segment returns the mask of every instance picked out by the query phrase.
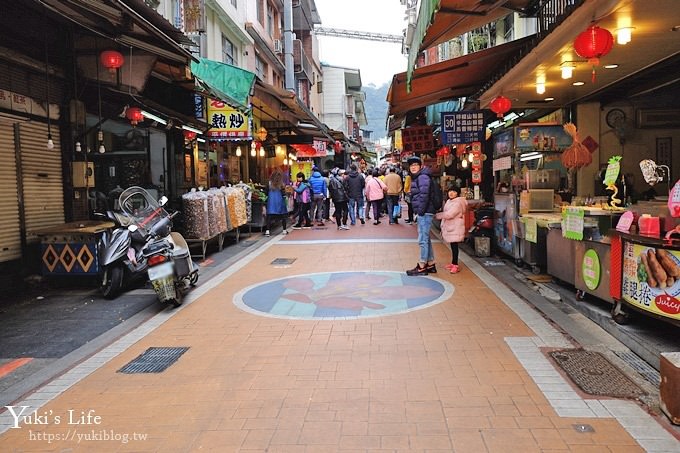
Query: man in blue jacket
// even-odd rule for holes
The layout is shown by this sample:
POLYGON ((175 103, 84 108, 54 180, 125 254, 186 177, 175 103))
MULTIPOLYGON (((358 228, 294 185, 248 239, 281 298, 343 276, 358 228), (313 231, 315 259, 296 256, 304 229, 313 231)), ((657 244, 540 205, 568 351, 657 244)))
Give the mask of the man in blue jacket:
POLYGON ((322 221, 323 217, 323 208, 326 192, 327 194, 327 185, 325 180, 317 167, 314 167, 312 174, 308 181, 311 187, 313 193, 312 198, 312 206, 310 212, 310 218, 315 219, 319 227, 324 225, 322 221))
POLYGON ((411 201, 414 212, 417 216, 418 239, 420 251, 419 261, 415 267, 406 271, 407 275, 411 276, 424 275, 437 272, 436 268, 434 255, 430 235, 430 230, 436 209, 433 202, 432 192, 431 187, 434 183, 432 179, 430 169, 422 166, 422 160, 416 156, 412 156, 407 159, 411 176, 411 201))

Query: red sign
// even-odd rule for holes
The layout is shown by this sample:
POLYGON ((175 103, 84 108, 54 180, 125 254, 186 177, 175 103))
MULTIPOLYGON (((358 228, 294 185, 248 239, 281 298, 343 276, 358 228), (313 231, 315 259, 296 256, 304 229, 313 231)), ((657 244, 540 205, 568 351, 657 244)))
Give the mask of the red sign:
POLYGON ((656 297, 655 302, 656 307, 663 312, 674 315, 680 313, 680 301, 677 299, 667 294, 663 294, 656 297))
POLYGON ((432 128, 429 126, 416 126, 407 128, 401 130, 402 136, 403 152, 415 153, 431 151, 435 148, 435 142, 432 133, 432 128))

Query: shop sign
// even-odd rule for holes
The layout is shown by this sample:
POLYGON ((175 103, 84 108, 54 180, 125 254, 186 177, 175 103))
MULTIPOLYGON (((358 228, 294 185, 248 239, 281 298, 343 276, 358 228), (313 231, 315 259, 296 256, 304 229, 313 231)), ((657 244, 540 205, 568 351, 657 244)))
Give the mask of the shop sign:
POLYGON ((215 140, 236 139, 251 139, 250 128, 251 121, 250 117, 237 110, 234 109, 222 101, 213 99, 210 99, 208 105, 208 121, 210 128, 207 132, 207 136, 211 139, 215 140))
POLYGON ((403 151, 410 153, 424 152, 433 150, 435 147, 434 138, 432 134, 432 128, 429 126, 415 126, 413 127, 405 128, 401 130, 403 147, 403 151))
POLYGON ((531 217, 524 217, 525 229, 525 239, 529 242, 533 243, 537 243, 537 222, 535 218, 531 217))
POLYGON ((533 151, 562 151, 571 145, 573 141, 570 135, 565 132, 562 125, 548 125, 531 123, 519 124, 516 130, 516 138, 515 143, 520 152, 533 151))
POLYGON ((296 154, 298 158, 303 158, 326 157, 327 153, 326 143, 328 142, 318 140, 314 140, 314 145, 302 144, 293 144, 289 146, 296 150, 296 154))
POLYGON ((443 145, 479 142, 485 139, 485 130, 484 111, 480 110, 472 111, 450 112, 443 112, 441 115, 441 133, 440 138, 443 145))
POLYGON ((493 170, 494 172, 502 170, 504 170, 512 168, 512 156, 507 156, 498 159, 494 159, 493 162, 493 170))
MULTIPOLYGON (((7 90, 0 89, 0 108, 14 112, 19 112, 43 117, 47 118, 47 110, 45 104, 32 99, 32 98, 7 90)), ((54 104, 49 104, 50 118, 54 120, 58 120, 60 115, 60 110, 58 105, 54 104)))
POLYGON ((668 275, 677 275, 680 270, 680 251, 675 251, 635 244, 624 240, 623 261, 622 296, 625 301, 638 308, 662 316, 680 320, 680 279, 674 279, 668 275))
POLYGON ((294 179, 297 172, 302 172, 305 176, 306 180, 310 178, 312 173, 312 162, 302 162, 294 161, 290 166, 290 172, 294 179))
POLYGON ((594 291, 599 285, 601 276, 601 270, 599 257, 594 249, 588 249, 585 253, 582 262, 582 274, 583 280, 587 288, 594 291))
POLYGON ((561 224, 563 237, 574 240, 583 240, 584 222, 584 209, 576 207, 565 207, 562 212, 562 219, 561 224))

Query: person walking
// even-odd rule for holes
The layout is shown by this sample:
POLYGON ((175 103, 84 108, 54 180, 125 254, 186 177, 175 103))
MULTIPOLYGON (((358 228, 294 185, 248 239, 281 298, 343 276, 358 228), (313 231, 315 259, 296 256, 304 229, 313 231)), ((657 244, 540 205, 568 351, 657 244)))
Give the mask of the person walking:
POLYGON ((323 226, 323 218, 324 200, 326 199, 327 185, 324 178, 317 167, 314 167, 311 176, 308 181, 312 191, 312 197, 310 215, 311 220, 316 221, 318 226, 323 226))
POLYGON ((400 196, 402 189, 402 184, 401 177, 396 172, 394 168, 390 167, 387 171, 384 181, 387 188, 386 200, 387 204, 387 214, 390 224, 398 224, 398 217, 394 215, 395 213, 395 206, 398 206, 400 201, 400 196))
POLYGON ((282 234, 288 234, 286 220, 288 215, 288 211, 284 196, 284 188, 283 175, 280 169, 275 168, 270 177, 268 186, 269 186, 266 211, 266 227, 265 236, 270 236, 270 229, 273 221, 277 218, 281 219, 283 229, 282 234))
POLYGON ((294 184, 294 191, 298 207, 298 222, 293 227, 294 229, 309 228, 312 226, 309 215, 311 207, 312 193, 310 184, 306 181, 304 173, 300 172, 296 174, 296 181, 294 184))
POLYGON ((379 170, 375 168, 371 177, 366 180, 365 194, 367 201, 369 201, 373 207, 374 225, 380 224, 380 212, 381 206, 387 186, 385 184, 379 177, 379 170))
POLYGON ((437 213, 434 217, 441 220, 441 231, 443 240, 450 243, 452 254, 452 260, 451 264, 445 267, 453 274, 460 272, 458 264, 459 250, 458 244, 465 239, 465 213, 467 209, 467 204, 465 200, 459 196, 459 189, 451 184, 448 188, 448 199, 445 204, 442 212, 437 213))
POLYGON ((338 231, 339 230, 347 230, 351 229, 347 226, 348 212, 348 198, 347 187, 342 175, 340 175, 338 169, 334 168, 331 172, 329 184, 329 193, 335 208, 334 214, 338 231))
POLYGON ((436 209, 433 202, 432 192, 434 183, 431 177, 431 173, 428 167, 423 167, 421 158, 414 156, 410 156, 407 161, 409 165, 409 171, 411 175, 411 200, 415 214, 417 217, 418 239, 420 253, 419 260, 415 267, 406 271, 407 275, 412 276, 424 275, 437 272, 435 262, 434 254, 430 236, 430 232, 432 223, 436 209))
POLYGON ((349 210, 349 214, 351 225, 356 225, 357 216, 362 225, 365 224, 364 215, 364 196, 365 180, 363 176, 359 173, 355 164, 351 164, 346 178, 348 190, 349 202, 348 200, 349 210))
POLYGON ((324 193, 323 216, 323 222, 330 221, 330 208, 331 200, 328 188, 330 181, 330 174, 328 170, 325 170, 321 172, 326 184, 326 192, 324 193))

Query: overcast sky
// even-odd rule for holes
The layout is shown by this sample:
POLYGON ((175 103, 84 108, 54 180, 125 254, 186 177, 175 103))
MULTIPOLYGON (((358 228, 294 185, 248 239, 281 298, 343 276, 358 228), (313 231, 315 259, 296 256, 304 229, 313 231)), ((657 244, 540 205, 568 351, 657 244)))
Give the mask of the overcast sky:
MULTIPOLYGON (((320 54, 321 61, 331 65, 359 69, 363 85, 373 84, 377 86, 391 83, 393 74, 406 71, 407 59, 401 53, 401 44, 342 38, 319 36, 320 54)), ((404 19, 405 7, 400 4, 400 0, 314 0, 321 19, 321 27, 401 35, 406 23, 404 19)))

